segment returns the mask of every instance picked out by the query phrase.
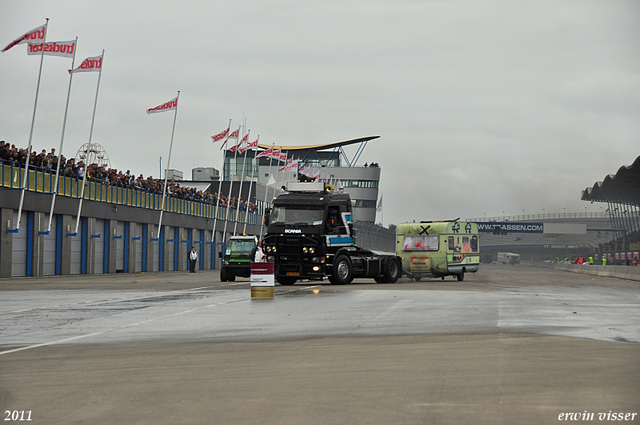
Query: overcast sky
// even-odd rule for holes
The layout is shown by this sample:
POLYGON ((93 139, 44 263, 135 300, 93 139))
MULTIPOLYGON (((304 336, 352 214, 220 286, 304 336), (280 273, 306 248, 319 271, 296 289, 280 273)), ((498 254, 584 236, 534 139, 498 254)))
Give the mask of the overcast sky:
MULTIPOLYGON (((247 128, 265 144, 300 145, 328 143, 377 134, 381 138, 369 142, 357 165, 380 163, 384 224, 428 220, 539 213, 601 211, 602 205, 580 201, 581 191, 640 156, 640 2, 636 0, 436 1, 419 0, 227 1, 94 1, 66 0, 54 1, 0 0, 0 44, 4 47, 20 35, 50 19, 47 41, 78 40, 77 62, 106 50, 92 142, 105 146, 113 168, 159 177, 159 157, 167 160, 173 117, 171 112, 147 115, 146 110, 180 95, 171 166, 190 176, 192 167, 222 166, 222 155, 210 137, 226 128, 230 118, 235 128, 246 120, 247 128)), ((39 62, 22 44, 0 55, 0 139, 26 148, 33 110, 39 62)), ((59 147, 71 60, 45 56, 33 141, 35 151, 59 147)), ((74 74, 63 154, 71 158, 88 139, 98 73, 74 74)), ((353 156, 356 147, 346 149, 353 156)))

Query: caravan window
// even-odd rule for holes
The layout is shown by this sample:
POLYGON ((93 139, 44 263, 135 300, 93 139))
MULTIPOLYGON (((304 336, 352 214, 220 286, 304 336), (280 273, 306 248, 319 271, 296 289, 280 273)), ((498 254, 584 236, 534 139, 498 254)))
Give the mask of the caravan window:
POLYGON ((403 250, 405 251, 437 251, 439 248, 439 235, 404 235, 403 250))
POLYGON ((472 252, 478 252, 478 237, 476 236, 472 236, 471 242, 471 246, 472 252))

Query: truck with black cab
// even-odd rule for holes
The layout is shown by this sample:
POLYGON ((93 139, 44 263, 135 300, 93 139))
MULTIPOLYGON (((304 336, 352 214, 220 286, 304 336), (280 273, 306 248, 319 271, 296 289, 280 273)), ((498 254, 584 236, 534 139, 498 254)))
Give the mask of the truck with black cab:
POLYGON ((356 245, 353 224, 352 202, 348 194, 330 191, 323 182, 293 182, 288 185, 287 192, 280 195, 274 200, 272 210, 265 217, 267 232, 263 240, 263 250, 267 257, 267 261, 275 264, 275 278, 282 285, 293 285, 299 280, 322 280, 327 279, 333 284, 348 284, 355 278, 371 278, 380 283, 395 283, 402 274, 401 260, 394 254, 377 253, 356 245))

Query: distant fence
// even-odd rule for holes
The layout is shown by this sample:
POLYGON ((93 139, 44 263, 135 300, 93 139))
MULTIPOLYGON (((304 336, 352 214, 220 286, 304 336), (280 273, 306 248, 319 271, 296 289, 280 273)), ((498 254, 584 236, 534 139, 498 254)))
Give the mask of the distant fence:
POLYGON ((388 252, 392 253, 396 251, 396 234, 395 230, 391 230, 382 226, 368 222, 359 221, 355 221, 354 224, 356 243, 357 245, 370 250, 388 252))
POLYGON ((608 277, 618 278, 637 281, 640 281, 640 267, 632 265, 628 266, 609 265, 605 266, 591 265, 579 265, 573 264, 562 263, 558 264, 552 264, 551 267, 564 271, 608 277))
POLYGON ((504 222, 508 221, 547 220, 572 219, 593 219, 610 218, 610 214, 607 212, 588 212, 580 212, 568 213, 570 212, 556 213, 530 214, 513 215, 509 216, 506 215, 495 217, 468 218, 464 221, 475 222, 504 222))

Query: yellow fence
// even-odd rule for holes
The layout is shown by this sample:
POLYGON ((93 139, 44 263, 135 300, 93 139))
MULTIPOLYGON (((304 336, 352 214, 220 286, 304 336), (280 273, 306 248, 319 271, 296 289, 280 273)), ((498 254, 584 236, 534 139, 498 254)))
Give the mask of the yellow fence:
MULTIPOLYGON (((156 210, 160 210, 162 205, 162 194, 150 193, 146 191, 109 185, 99 181, 87 181, 83 198, 87 200, 156 210)), ((208 218, 214 218, 214 214, 220 219, 224 220, 227 216, 227 209, 202 202, 176 198, 167 195, 164 211, 169 212, 208 218)), ((26 187, 29 191, 44 193, 55 193, 55 174, 41 170, 29 169, 26 187)), ((0 178, 1 186, 14 189, 22 189, 24 174, 24 168, 10 165, 2 164, 0 178)), ((82 191, 82 179, 72 177, 58 176, 58 196, 64 196, 74 198, 80 198, 82 191)), ((244 223, 247 219, 247 213, 230 210, 228 214, 228 220, 244 223)), ((258 214, 248 212, 248 224, 258 224, 258 214)))

